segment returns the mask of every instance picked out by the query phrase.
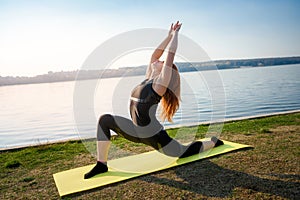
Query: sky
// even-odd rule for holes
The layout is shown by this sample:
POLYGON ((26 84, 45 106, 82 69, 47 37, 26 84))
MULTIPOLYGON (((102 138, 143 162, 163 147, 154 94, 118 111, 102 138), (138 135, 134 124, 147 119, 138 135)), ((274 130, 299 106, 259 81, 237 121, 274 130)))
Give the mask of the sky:
MULTIPOLYGON (((70 71, 79 69, 90 53, 101 44, 112 37, 127 31, 143 28, 153 28, 168 29, 171 23, 180 20, 183 24, 180 32, 194 41, 201 46, 212 60, 269 57, 300 56, 300 50, 300 1, 296 0, 209 0, 108 0, 68 0, 54 0, 50 1, 40 0, 0 0, 0 76, 33 76, 48 73, 48 71, 70 71)), ((150 51, 129 56, 118 62, 118 67, 142 65, 148 63, 150 51)))

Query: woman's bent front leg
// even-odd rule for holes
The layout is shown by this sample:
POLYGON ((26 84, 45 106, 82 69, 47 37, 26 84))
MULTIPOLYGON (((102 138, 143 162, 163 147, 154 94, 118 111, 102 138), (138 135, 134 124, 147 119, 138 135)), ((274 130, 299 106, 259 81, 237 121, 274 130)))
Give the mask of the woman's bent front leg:
POLYGON ((98 174, 103 173, 108 171, 107 163, 108 157, 108 153, 110 148, 111 142, 110 140, 111 136, 110 130, 114 130, 113 131, 131 141, 136 142, 140 142, 140 138, 136 137, 134 125, 132 121, 122 117, 117 116, 113 116, 109 114, 106 114, 101 116, 98 123, 97 132, 97 162, 94 168, 83 177, 86 179, 90 178, 98 174))

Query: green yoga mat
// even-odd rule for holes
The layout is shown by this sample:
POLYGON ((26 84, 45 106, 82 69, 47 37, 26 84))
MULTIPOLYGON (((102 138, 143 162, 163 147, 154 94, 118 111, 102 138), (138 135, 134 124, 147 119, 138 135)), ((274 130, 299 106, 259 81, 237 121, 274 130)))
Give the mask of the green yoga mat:
POLYGON ((226 141, 224 141, 224 145, 220 146, 204 152, 185 158, 180 159, 166 156, 162 154, 157 151, 153 151, 136 155, 121 158, 109 161, 108 162, 109 171, 105 173, 96 176, 89 179, 84 179, 84 174, 88 172, 94 165, 94 164, 69 170, 57 173, 53 175, 58 191, 60 196, 62 196, 87 190, 122 181, 147 174, 166 169, 199 160, 222 154, 244 148, 250 147, 249 145, 245 145, 226 141))

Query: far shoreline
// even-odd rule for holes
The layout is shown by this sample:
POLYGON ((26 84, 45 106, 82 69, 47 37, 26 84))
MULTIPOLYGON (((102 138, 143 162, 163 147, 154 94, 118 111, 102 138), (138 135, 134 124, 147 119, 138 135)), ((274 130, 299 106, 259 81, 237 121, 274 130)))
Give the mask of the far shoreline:
MULTIPOLYGON (((123 67, 116 69, 103 69, 100 67, 93 69, 86 70, 82 69, 79 69, 71 71, 66 71, 54 72, 50 71, 46 74, 38 75, 32 77, 22 76, 0 76, 0 87, 7 86, 19 85, 38 84, 45 83, 66 82, 80 80, 90 80, 102 78, 111 78, 136 76, 145 75, 147 66, 142 64, 141 66, 127 67, 123 67)), ((292 56, 288 57, 278 57, 262 58, 240 59, 216 60, 197 62, 175 62, 179 69, 180 73, 199 71, 221 70, 232 69, 240 69, 260 67, 284 66, 287 65, 300 64, 300 56, 292 56)))

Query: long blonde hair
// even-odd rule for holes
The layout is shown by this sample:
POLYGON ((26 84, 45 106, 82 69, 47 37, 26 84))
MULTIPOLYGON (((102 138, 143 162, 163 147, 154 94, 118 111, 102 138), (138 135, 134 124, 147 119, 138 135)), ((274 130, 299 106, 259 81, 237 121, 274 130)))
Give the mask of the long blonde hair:
POLYGON ((179 108, 180 96, 180 76, 177 68, 175 64, 173 64, 172 69, 173 67, 171 79, 169 83, 169 85, 166 91, 161 100, 161 107, 162 109, 161 116, 160 116, 163 121, 167 119, 170 122, 172 122, 172 118, 178 109, 179 108))

